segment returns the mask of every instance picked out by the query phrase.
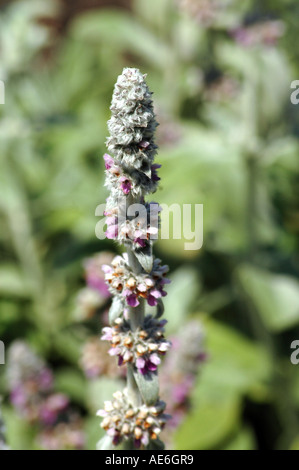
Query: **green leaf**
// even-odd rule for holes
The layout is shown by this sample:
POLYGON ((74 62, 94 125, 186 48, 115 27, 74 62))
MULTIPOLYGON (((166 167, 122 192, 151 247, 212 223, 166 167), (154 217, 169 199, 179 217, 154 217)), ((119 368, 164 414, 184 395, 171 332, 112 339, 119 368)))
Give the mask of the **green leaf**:
POLYGON ((135 250, 134 253, 139 262, 144 270, 149 273, 152 269, 153 265, 153 261, 152 246, 148 245, 145 249, 135 250))
POLYGON ((247 265, 239 267, 236 272, 237 278, 242 290, 243 297, 250 302, 252 306, 256 309, 260 316, 266 327, 275 332, 280 332, 299 324, 299 282, 290 276, 273 274, 263 270, 247 265))
POLYGON ((242 399, 244 395, 249 395, 252 400, 263 401, 269 399, 269 392, 267 386, 272 371, 270 358, 264 348, 230 328, 210 318, 202 319, 206 330, 208 359, 202 370, 191 396, 191 409, 182 425, 176 432, 175 441, 178 449, 202 449, 219 448, 223 441, 232 439, 232 435, 239 426, 242 399))
POLYGON ((188 415, 184 422, 175 435, 175 448, 179 450, 204 450, 211 449, 216 446, 223 439, 233 431, 238 424, 240 412, 240 400, 235 395, 230 396, 225 396, 219 400, 207 399, 202 403, 188 415))
POLYGON ((62 331, 57 331, 53 339, 55 348, 63 357, 67 359, 72 363, 78 365, 79 360, 80 358, 82 342, 80 337, 79 339, 72 331, 66 329, 62 331))
POLYGON ((165 310, 163 301, 161 300, 163 299, 158 299, 156 315, 155 316, 156 318, 160 318, 163 314, 165 310))
POLYGON ((142 397, 144 401, 147 405, 153 405, 157 402, 159 395, 159 382, 157 373, 152 373, 145 375, 143 375, 137 371, 134 371, 134 377, 137 384, 142 397))
POLYGON ((172 282, 167 287, 168 294, 164 299, 165 316, 169 321, 167 329, 167 333, 173 333, 178 329, 188 314, 193 301, 194 301, 199 294, 201 289, 201 285, 198 279, 197 272, 192 267, 184 267, 177 270, 169 276, 172 282))
POLYGON ((124 50, 128 50, 137 54, 141 57, 143 61, 147 61, 152 64, 162 67, 169 62, 169 58, 173 55, 172 49, 151 31, 145 27, 131 15, 124 12, 120 12, 107 9, 99 13, 95 12, 84 14, 74 23, 72 30, 73 35, 77 38, 97 45, 101 42, 108 47, 113 47, 118 53, 124 50))
POLYGON ((17 267, 13 265, 9 264, 10 265, 2 265, 0 269, 0 294, 5 295, 12 295, 18 297, 28 297, 28 286, 25 278, 21 271, 17 267))
POLYGON ((257 446, 256 440, 252 429, 248 427, 244 427, 233 436, 227 444, 222 447, 223 450, 256 450, 257 446))
POLYGON ((98 416, 94 415, 87 417, 84 422, 84 432, 85 436, 86 444, 85 446, 86 450, 95 450, 100 439, 106 435, 106 431, 100 426, 101 420, 98 416))
POLYGON ((9 447, 13 450, 35 450, 34 441, 36 436, 37 430, 35 427, 29 424, 24 420, 22 419, 10 408, 3 407, 3 417, 5 422, 7 443, 9 447))
POLYGON ((216 399, 221 399, 222 394, 229 394, 233 393, 242 394, 249 394, 253 398, 260 400, 267 398, 267 384, 272 372, 271 358, 265 348, 258 343, 250 340, 241 334, 231 328, 224 325, 209 318, 204 321, 204 325, 206 333, 207 341, 206 347, 208 355, 208 359, 206 364, 203 369, 193 394, 194 404, 198 403, 207 396, 215 396, 216 399))

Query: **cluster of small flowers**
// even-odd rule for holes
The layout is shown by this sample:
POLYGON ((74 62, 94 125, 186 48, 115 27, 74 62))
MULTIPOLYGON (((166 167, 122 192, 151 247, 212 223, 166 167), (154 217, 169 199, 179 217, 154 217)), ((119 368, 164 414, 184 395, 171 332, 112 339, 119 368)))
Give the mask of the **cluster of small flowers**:
POLYGON ((144 248, 154 239, 157 237, 159 225, 159 213, 161 212, 161 208, 157 203, 153 202, 147 203, 141 202, 146 213, 137 218, 125 216, 126 206, 125 201, 119 200, 117 207, 110 207, 110 199, 108 197, 106 209, 104 214, 106 217, 107 231, 105 232, 107 239, 115 239, 121 244, 128 244, 136 250, 144 248))
POLYGON ((157 147, 154 142, 154 134, 157 124, 153 108, 152 95, 147 86, 144 77, 138 69, 125 68, 119 77, 115 86, 111 106, 111 119, 107 122, 110 136, 107 140, 108 151, 114 156, 104 154, 106 173, 106 185, 110 191, 105 212, 107 227, 106 238, 118 240, 119 244, 124 244, 135 250, 146 250, 158 234, 158 225, 159 210, 156 214, 156 221, 150 209, 153 204, 145 204, 143 196, 156 191, 159 178, 157 172, 161 165, 154 163, 154 158, 157 147), (126 206, 127 196, 130 204, 137 203, 143 205, 146 211, 137 221, 134 216, 130 217, 126 214, 126 206), (122 205, 122 209, 123 215, 119 213, 122 205))
POLYGON ((144 320, 143 325, 132 331, 129 322, 121 318, 116 318, 114 327, 107 327, 103 328, 103 335, 101 339, 111 342, 111 347, 108 353, 112 356, 118 356, 118 366, 128 363, 132 363, 141 374, 144 375, 157 370, 157 366, 161 363, 160 357, 164 356, 169 349, 171 345, 164 337, 164 327, 168 320, 160 320, 155 318, 148 314, 144 320))
POLYGON ((106 343, 99 341, 98 337, 91 337, 88 341, 83 348, 81 357, 80 364, 87 378, 92 379, 96 378, 101 376, 112 377, 122 376, 125 372, 124 370, 119 368, 116 363, 109 355, 110 346, 106 343))
POLYGON ((153 406, 148 406, 144 404, 138 407, 132 406, 128 399, 127 392, 125 388, 123 392, 118 391, 113 394, 114 401, 106 401, 104 404, 104 409, 98 411, 97 415, 103 417, 101 427, 105 429, 107 433, 113 440, 113 445, 118 445, 123 439, 127 440, 132 439, 136 448, 147 446, 151 440, 153 441, 157 440, 169 416, 164 413, 165 407, 165 402, 159 401, 153 406))
POLYGON ((174 428, 180 423, 189 407, 189 399, 197 377, 202 365, 206 360, 206 354, 204 344, 205 335, 202 324, 194 320, 181 327, 179 334, 171 338, 172 350, 172 354, 168 356, 162 365, 161 376, 161 397, 167 397, 167 411, 171 414, 172 418, 169 422, 170 426, 174 428))
POLYGON ((232 31, 232 35, 236 41, 240 44, 245 47, 251 47, 260 45, 269 46, 275 46, 277 42, 283 35, 285 31, 285 27, 284 23, 280 20, 266 20, 268 21, 263 21, 246 26, 242 26, 232 31))
POLYGON ((76 307, 75 314, 76 318, 83 320, 93 317, 98 310, 105 305, 107 301, 111 296, 105 281, 105 276, 102 269, 102 265, 111 262, 115 254, 108 252, 102 252, 84 260, 84 267, 86 283, 87 285, 78 292, 76 300, 76 307))
POLYGON ((105 278, 108 284, 110 292, 114 295, 116 295, 125 300, 128 306, 133 307, 137 307, 140 303, 138 299, 146 299, 148 304, 151 306, 156 306, 159 299, 167 295, 163 287, 171 281, 165 277, 169 267, 165 265, 161 266, 161 260, 157 258, 154 261, 151 273, 145 273, 135 274, 130 268, 127 255, 123 254, 124 255, 115 257, 112 263, 112 266, 104 265, 102 267, 105 273, 105 278))
MULTIPOLYGON (((205 336, 203 328, 200 322, 192 320, 180 328, 180 332, 171 338, 172 354, 166 357, 161 366, 161 380, 160 385, 162 398, 167 400, 167 412, 172 416, 169 419, 170 428, 175 429, 183 419, 190 406, 190 396, 201 368, 205 362, 207 357, 205 349, 205 336)), ((125 344, 125 332, 120 335, 118 331, 123 329, 122 325, 127 322, 121 322, 118 319, 119 328, 103 328, 104 339, 109 341, 116 335, 121 336, 121 344, 125 344)), ((97 357, 95 350, 90 350, 90 363, 105 359, 97 357)), ((167 432, 167 436, 163 436, 163 440, 170 444, 171 433, 167 432)), ((138 329, 135 334, 138 341, 138 333, 142 330, 138 329)), ((116 350, 115 356, 119 353, 116 346, 112 349, 116 350)), ((118 371, 122 371, 124 369, 117 367, 118 371)), ((167 343, 169 348, 170 343, 164 340, 167 343)), ((106 373, 110 377, 110 371, 106 373)), ((122 351, 124 356, 126 351, 122 351)), ((101 376, 101 371, 97 376, 101 376)), ((96 374, 96 367, 94 371, 96 374)), ((102 373, 105 374, 104 369, 102 373)))
MULTIPOLYGON (((146 176, 145 174, 135 170, 129 174, 124 171, 121 166, 117 165, 112 157, 108 154, 104 154, 103 159, 104 157, 106 172, 106 180, 105 185, 113 194, 114 199, 122 195, 126 195, 130 194, 134 197, 141 197, 147 193, 154 192, 157 186, 157 182, 161 179, 158 177, 157 170, 162 166, 158 164, 151 165, 150 177, 146 176)), ((139 146, 144 149, 149 145, 149 142, 141 141, 139 146)))
MULTIPOLYGON (((10 392, 10 398, 13 405, 23 418, 31 424, 36 424, 41 433, 45 430, 53 429, 59 424, 62 419, 76 417, 72 412, 69 405, 69 400, 66 395, 59 393, 55 393, 54 388, 52 372, 38 356, 23 342, 17 341, 11 345, 8 356, 7 371, 7 375, 10 392)), ((82 437, 83 442, 83 434, 81 429, 82 437)))

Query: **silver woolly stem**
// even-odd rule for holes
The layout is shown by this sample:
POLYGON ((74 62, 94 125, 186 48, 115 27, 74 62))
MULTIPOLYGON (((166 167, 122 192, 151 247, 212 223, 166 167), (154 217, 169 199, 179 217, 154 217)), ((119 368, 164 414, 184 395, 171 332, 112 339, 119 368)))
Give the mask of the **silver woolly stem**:
POLYGON ((142 403, 142 398, 138 387, 134 377, 133 370, 133 366, 129 364, 128 363, 127 370, 127 381, 128 397, 131 403, 134 407, 139 407, 142 403))
MULTIPOLYGON (((132 365, 128 365, 127 370, 127 382, 128 394, 129 398, 133 405, 138 406, 142 403, 141 395, 137 384, 134 377, 132 365)), ((141 300, 139 305, 136 307, 130 307, 129 312, 130 324, 133 331, 134 331, 142 324, 144 317, 144 312, 145 308, 144 304, 144 300, 141 300)), ((127 251, 128 256, 129 264, 131 268, 134 273, 139 274, 142 270, 141 266, 133 252, 133 251, 128 248, 127 251)))

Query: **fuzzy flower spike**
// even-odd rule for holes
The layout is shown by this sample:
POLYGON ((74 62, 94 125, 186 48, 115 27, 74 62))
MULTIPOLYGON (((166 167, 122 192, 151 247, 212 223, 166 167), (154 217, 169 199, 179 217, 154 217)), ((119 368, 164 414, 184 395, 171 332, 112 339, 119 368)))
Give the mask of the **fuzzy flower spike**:
POLYGON ((102 340, 110 342, 109 354, 115 357, 119 366, 127 365, 127 388, 122 392, 116 392, 112 401, 106 402, 103 410, 99 410, 98 415, 103 417, 102 428, 108 433, 98 444, 98 449, 106 449, 122 443, 126 449, 137 448, 146 449, 163 448, 159 436, 168 418, 164 411, 166 404, 159 399, 158 365, 171 346, 164 336, 164 327, 167 320, 160 320, 163 313, 163 298, 166 294, 165 285, 171 282, 167 278, 168 267, 163 265, 159 259, 154 258, 152 251, 153 242, 158 236, 160 206, 155 202, 144 202, 147 195, 156 191, 159 178, 157 171, 161 166, 153 161, 157 151, 154 135, 157 124, 153 108, 152 95, 145 82, 145 77, 138 69, 125 68, 116 83, 111 104, 111 119, 107 122, 110 135, 107 140, 107 146, 109 153, 104 155, 106 174, 106 186, 110 192, 106 206, 107 238, 114 239, 126 247, 126 252, 121 256, 117 256, 110 265, 103 266, 106 282, 113 299, 109 315, 110 326, 103 329, 102 340), (152 314, 145 315, 145 304, 152 308, 152 314))

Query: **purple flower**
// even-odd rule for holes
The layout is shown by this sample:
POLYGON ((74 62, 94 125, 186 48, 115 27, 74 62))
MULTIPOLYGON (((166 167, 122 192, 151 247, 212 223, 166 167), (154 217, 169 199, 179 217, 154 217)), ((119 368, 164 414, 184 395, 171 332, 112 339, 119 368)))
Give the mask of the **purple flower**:
POLYGON ((139 146, 139 148, 143 149, 147 149, 149 147, 150 143, 151 142, 145 141, 144 140, 142 141, 138 144, 139 146))
POLYGON ((145 240, 138 237, 139 238, 136 238, 134 239, 134 243, 137 243, 140 247, 144 248, 146 245, 146 244, 145 240))
POLYGON ((105 162, 105 167, 108 171, 114 164, 114 161, 112 157, 109 154, 105 153, 103 157, 105 162))
POLYGON ((150 294, 147 298, 147 301, 150 306, 156 306, 158 303, 157 298, 151 295, 150 294))
POLYGON ((53 394, 55 395, 50 395, 41 408, 40 413, 40 419, 44 424, 49 425, 53 425, 56 421, 60 412, 64 410, 69 404, 69 400, 65 395, 61 394, 53 394))
POLYGON ((121 440, 121 439, 120 435, 116 435, 115 437, 114 435, 113 441, 113 445, 117 446, 120 442, 121 440))
POLYGON ((140 449, 141 444, 141 440, 139 439, 134 439, 134 447, 138 449, 139 447, 140 449))
POLYGON ((121 188, 124 194, 128 195, 132 187, 131 181, 127 178, 125 176, 121 176, 119 179, 119 180, 121 183, 121 188))
POLYGON ((127 296, 126 295, 126 300, 128 305, 132 307, 137 307, 139 304, 139 302, 136 294, 131 294, 127 296))
POLYGON ((142 375, 146 375, 150 372, 153 372, 157 370, 157 365, 152 362, 150 361, 152 360, 146 360, 145 363, 144 367, 140 369, 138 369, 139 371, 142 375))

